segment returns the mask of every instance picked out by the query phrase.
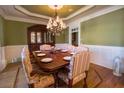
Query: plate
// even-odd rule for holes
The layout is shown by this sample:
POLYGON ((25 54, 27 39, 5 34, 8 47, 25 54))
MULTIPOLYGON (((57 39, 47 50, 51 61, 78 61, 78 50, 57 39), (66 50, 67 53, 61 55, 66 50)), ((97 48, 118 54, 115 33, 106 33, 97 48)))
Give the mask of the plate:
POLYGON ((69 54, 73 55, 76 53, 72 52, 69 54))
POLYGON ((34 51, 38 53, 42 51, 39 50, 38 51, 34 51))
POLYGON ((61 52, 67 52, 69 50, 61 50, 61 52))
POLYGON ((72 57, 70 56, 66 56, 62 58, 65 60, 70 61, 72 57))
POLYGON ((44 58, 40 61, 46 63, 53 61, 53 59, 51 58, 44 58))
POLYGON ((38 56, 43 56, 47 55, 43 53, 39 53, 39 54, 36 55, 38 56))

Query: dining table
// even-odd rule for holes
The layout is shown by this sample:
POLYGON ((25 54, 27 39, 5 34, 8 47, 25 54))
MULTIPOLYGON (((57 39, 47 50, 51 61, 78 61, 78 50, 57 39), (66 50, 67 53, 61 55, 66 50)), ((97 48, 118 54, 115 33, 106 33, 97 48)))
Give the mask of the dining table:
POLYGON ((50 73, 52 73, 54 77, 55 81, 55 86, 53 87, 58 87, 58 80, 59 80, 58 76, 58 72, 63 69, 67 66, 69 65, 69 60, 65 60, 64 57, 68 56, 72 56, 68 51, 64 52, 66 51, 63 52, 59 50, 60 51, 38 51, 40 52, 33 51, 33 54, 36 61, 36 65, 37 63, 38 65, 42 71, 50 73), (45 58, 51 58, 52 60, 48 62, 43 62, 41 61, 45 58), (37 54, 43 54, 41 56, 37 54))

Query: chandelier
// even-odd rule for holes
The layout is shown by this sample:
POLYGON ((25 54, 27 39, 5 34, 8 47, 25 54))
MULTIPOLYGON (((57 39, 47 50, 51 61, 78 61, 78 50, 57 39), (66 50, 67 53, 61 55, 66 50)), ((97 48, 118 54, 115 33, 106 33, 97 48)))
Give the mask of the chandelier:
POLYGON ((52 6, 49 6, 49 7, 54 9, 55 10, 55 14, 54 17, 50 18, 48 22, 47 27, 48 31, 54 35, 60 35, 60 34, 63 30, 64 28, 65 30, 66 26, 62 19, 57 15, 57 9, 59 9, 63 7, 61 6, 56 5, 52 6))

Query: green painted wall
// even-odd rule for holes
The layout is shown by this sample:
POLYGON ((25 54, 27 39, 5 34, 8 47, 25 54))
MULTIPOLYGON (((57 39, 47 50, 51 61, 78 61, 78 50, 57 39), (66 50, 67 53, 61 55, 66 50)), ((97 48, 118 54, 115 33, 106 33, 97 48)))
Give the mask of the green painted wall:
POLYGON ((5 28, 6 28, 4 32, 5 45, 23 45, 27 44, 27 27, 32 26, 30 25, 34 25, 33 24, 22 22, 16 21, 12 21, 6 20, 5 23, 5 28))
POLYGON ((4 46, 4 25, 5 27, 4 23, 4 20, 0 15, 0 46, 4 46))
MULTIPOLYGON (((7 45, 23 45, 27 44, 27 27, 32 26, 30 25, 34 25, 33 24, 22 22, 15 21, 5 20, 5 28, 4 35, 5 43, 4 41, 5 45, 4 43, 5 47, 7 45)), ((66 28, 61 35, 56 37, 56 43, 68 43, 68 32, 69 28, 66 28)))
POLYGON ((65 29, 64 30, 59 36, 56 36, 56 43, 69 43, 69 38, 68 40, 69 32, 69 27, 68 27, 65 29))
POLYGON ((124 46, 124 9, 122 9, 115 11, 98 17, 97 17, 81 23, 81 43, 85 44, 94 45, 100 45, 115 46, 124 46))

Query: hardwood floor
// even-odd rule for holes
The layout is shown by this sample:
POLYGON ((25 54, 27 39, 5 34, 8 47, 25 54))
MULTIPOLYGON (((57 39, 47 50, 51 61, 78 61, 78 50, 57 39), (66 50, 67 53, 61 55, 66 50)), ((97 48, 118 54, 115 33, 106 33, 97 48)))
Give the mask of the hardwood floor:
POLYGON ((96 69, 99 74, 102 78, 102 80, 101 84, 100 84, 96 87, 100 87, 99 88, 101 87, 106 88, 124 88, 124 74, 120 77, 114 76, 111 69, 108 69, 100 66, 94 65, 91 66, 95 68, 93 69, 96 69))
MULTIPOLYGON (((87 82, 88 88, 124 88, 124 75, 120 77, 117 77, 112 74, 112 70, 107 68, 92 64, 90 64, 90 67, 88 75, 87 82)), ((0 73, 0 87, 9 87, 13 88, 11 87, 20 88, 26 88, 28 87, 27 84, 23 71, 21 64, 22 63, 17 63, 15 64, 9 64, 4 71, 0 73)), ((72 87, 76 88, 82 88, 83 84, 83 81, 81 81, 72 87)), ((58 86, 62 88, 67 87, 61 80, 58 86)))

